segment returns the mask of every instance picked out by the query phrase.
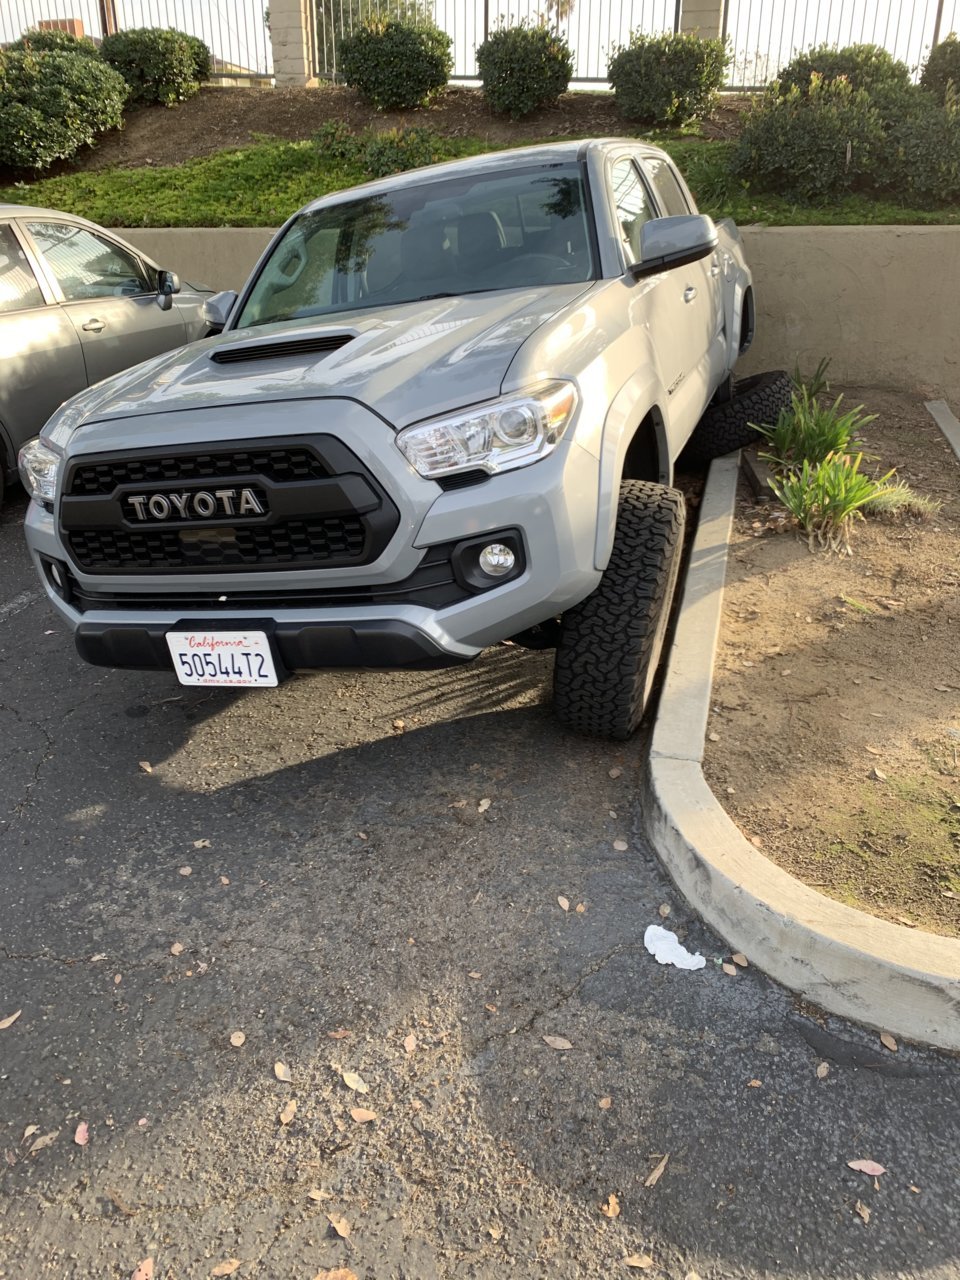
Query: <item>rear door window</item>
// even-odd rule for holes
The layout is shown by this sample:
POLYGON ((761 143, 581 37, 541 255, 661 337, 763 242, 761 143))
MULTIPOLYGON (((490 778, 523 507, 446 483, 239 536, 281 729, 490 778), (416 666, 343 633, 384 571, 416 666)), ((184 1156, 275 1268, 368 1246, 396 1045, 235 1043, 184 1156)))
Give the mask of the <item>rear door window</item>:
POLYGON ((44 306, 45 300, 33 270, 11 226, 0 222, 0 314, 44 306))

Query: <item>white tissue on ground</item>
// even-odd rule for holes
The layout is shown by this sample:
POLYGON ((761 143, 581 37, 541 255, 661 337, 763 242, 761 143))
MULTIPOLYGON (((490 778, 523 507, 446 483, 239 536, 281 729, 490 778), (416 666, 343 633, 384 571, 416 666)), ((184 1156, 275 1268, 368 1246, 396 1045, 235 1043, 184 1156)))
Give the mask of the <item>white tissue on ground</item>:
POLYGON ((658 925, 649 925, 644 933, 644 945, 660 964, 670 964, 682 969, 697 970, 706 966, 706 959, 698 953, 693 954, 686 950, 673 932, 658 925))

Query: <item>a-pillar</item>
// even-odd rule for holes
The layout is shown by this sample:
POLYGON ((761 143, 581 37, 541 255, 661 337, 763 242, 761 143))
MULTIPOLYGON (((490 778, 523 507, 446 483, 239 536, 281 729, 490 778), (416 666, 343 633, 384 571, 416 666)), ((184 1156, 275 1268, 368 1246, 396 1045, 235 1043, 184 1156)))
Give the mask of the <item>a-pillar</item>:
POLYGON ((270 0, 270 33, 273 50, 274 74, 278 86, 314 86, 317 82, 314 67, 314 44, 315 0, 270 0))

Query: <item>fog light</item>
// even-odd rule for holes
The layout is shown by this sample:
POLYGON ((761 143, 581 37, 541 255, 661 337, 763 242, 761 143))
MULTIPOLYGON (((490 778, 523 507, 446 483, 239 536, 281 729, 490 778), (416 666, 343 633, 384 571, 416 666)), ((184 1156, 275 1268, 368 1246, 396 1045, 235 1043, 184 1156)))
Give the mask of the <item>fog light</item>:
POLYGON ((501 543, 491 543, 482 549, 479 555, 479 566, 483 572, 493 577, 500 577, 511 572, 516 564, 516 556, 510 548, 501 543))

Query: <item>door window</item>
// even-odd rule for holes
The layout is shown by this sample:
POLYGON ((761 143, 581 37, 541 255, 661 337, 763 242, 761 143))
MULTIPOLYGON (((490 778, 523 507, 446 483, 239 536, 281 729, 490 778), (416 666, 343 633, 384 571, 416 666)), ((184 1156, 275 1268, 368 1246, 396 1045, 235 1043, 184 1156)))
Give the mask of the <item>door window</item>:
POLYGON ((9 225, 0 224, 0 314, 43 306, 45 301, 33 271, 13 230, 9 225))
POLYGON ((654 216, 647 191, 631 159, 625 158, 614 163, 611 173, 611 187, 619 225, 630 264, 641 260, 640 239, 642 226, 654 216))
POLYGON ((665 216, 689 215, 691 211, 689 203, 668 161, 653 157, 644 157, 644 164, 653 184, 658 201, 665 216))
POLYGON ((143 267, 136 257, 108 240, 84 228, 65 223, 45 222, 30 222, 27 226, 40 252, 63 292, 66 302, 135 296, 153 292, 143 267))

